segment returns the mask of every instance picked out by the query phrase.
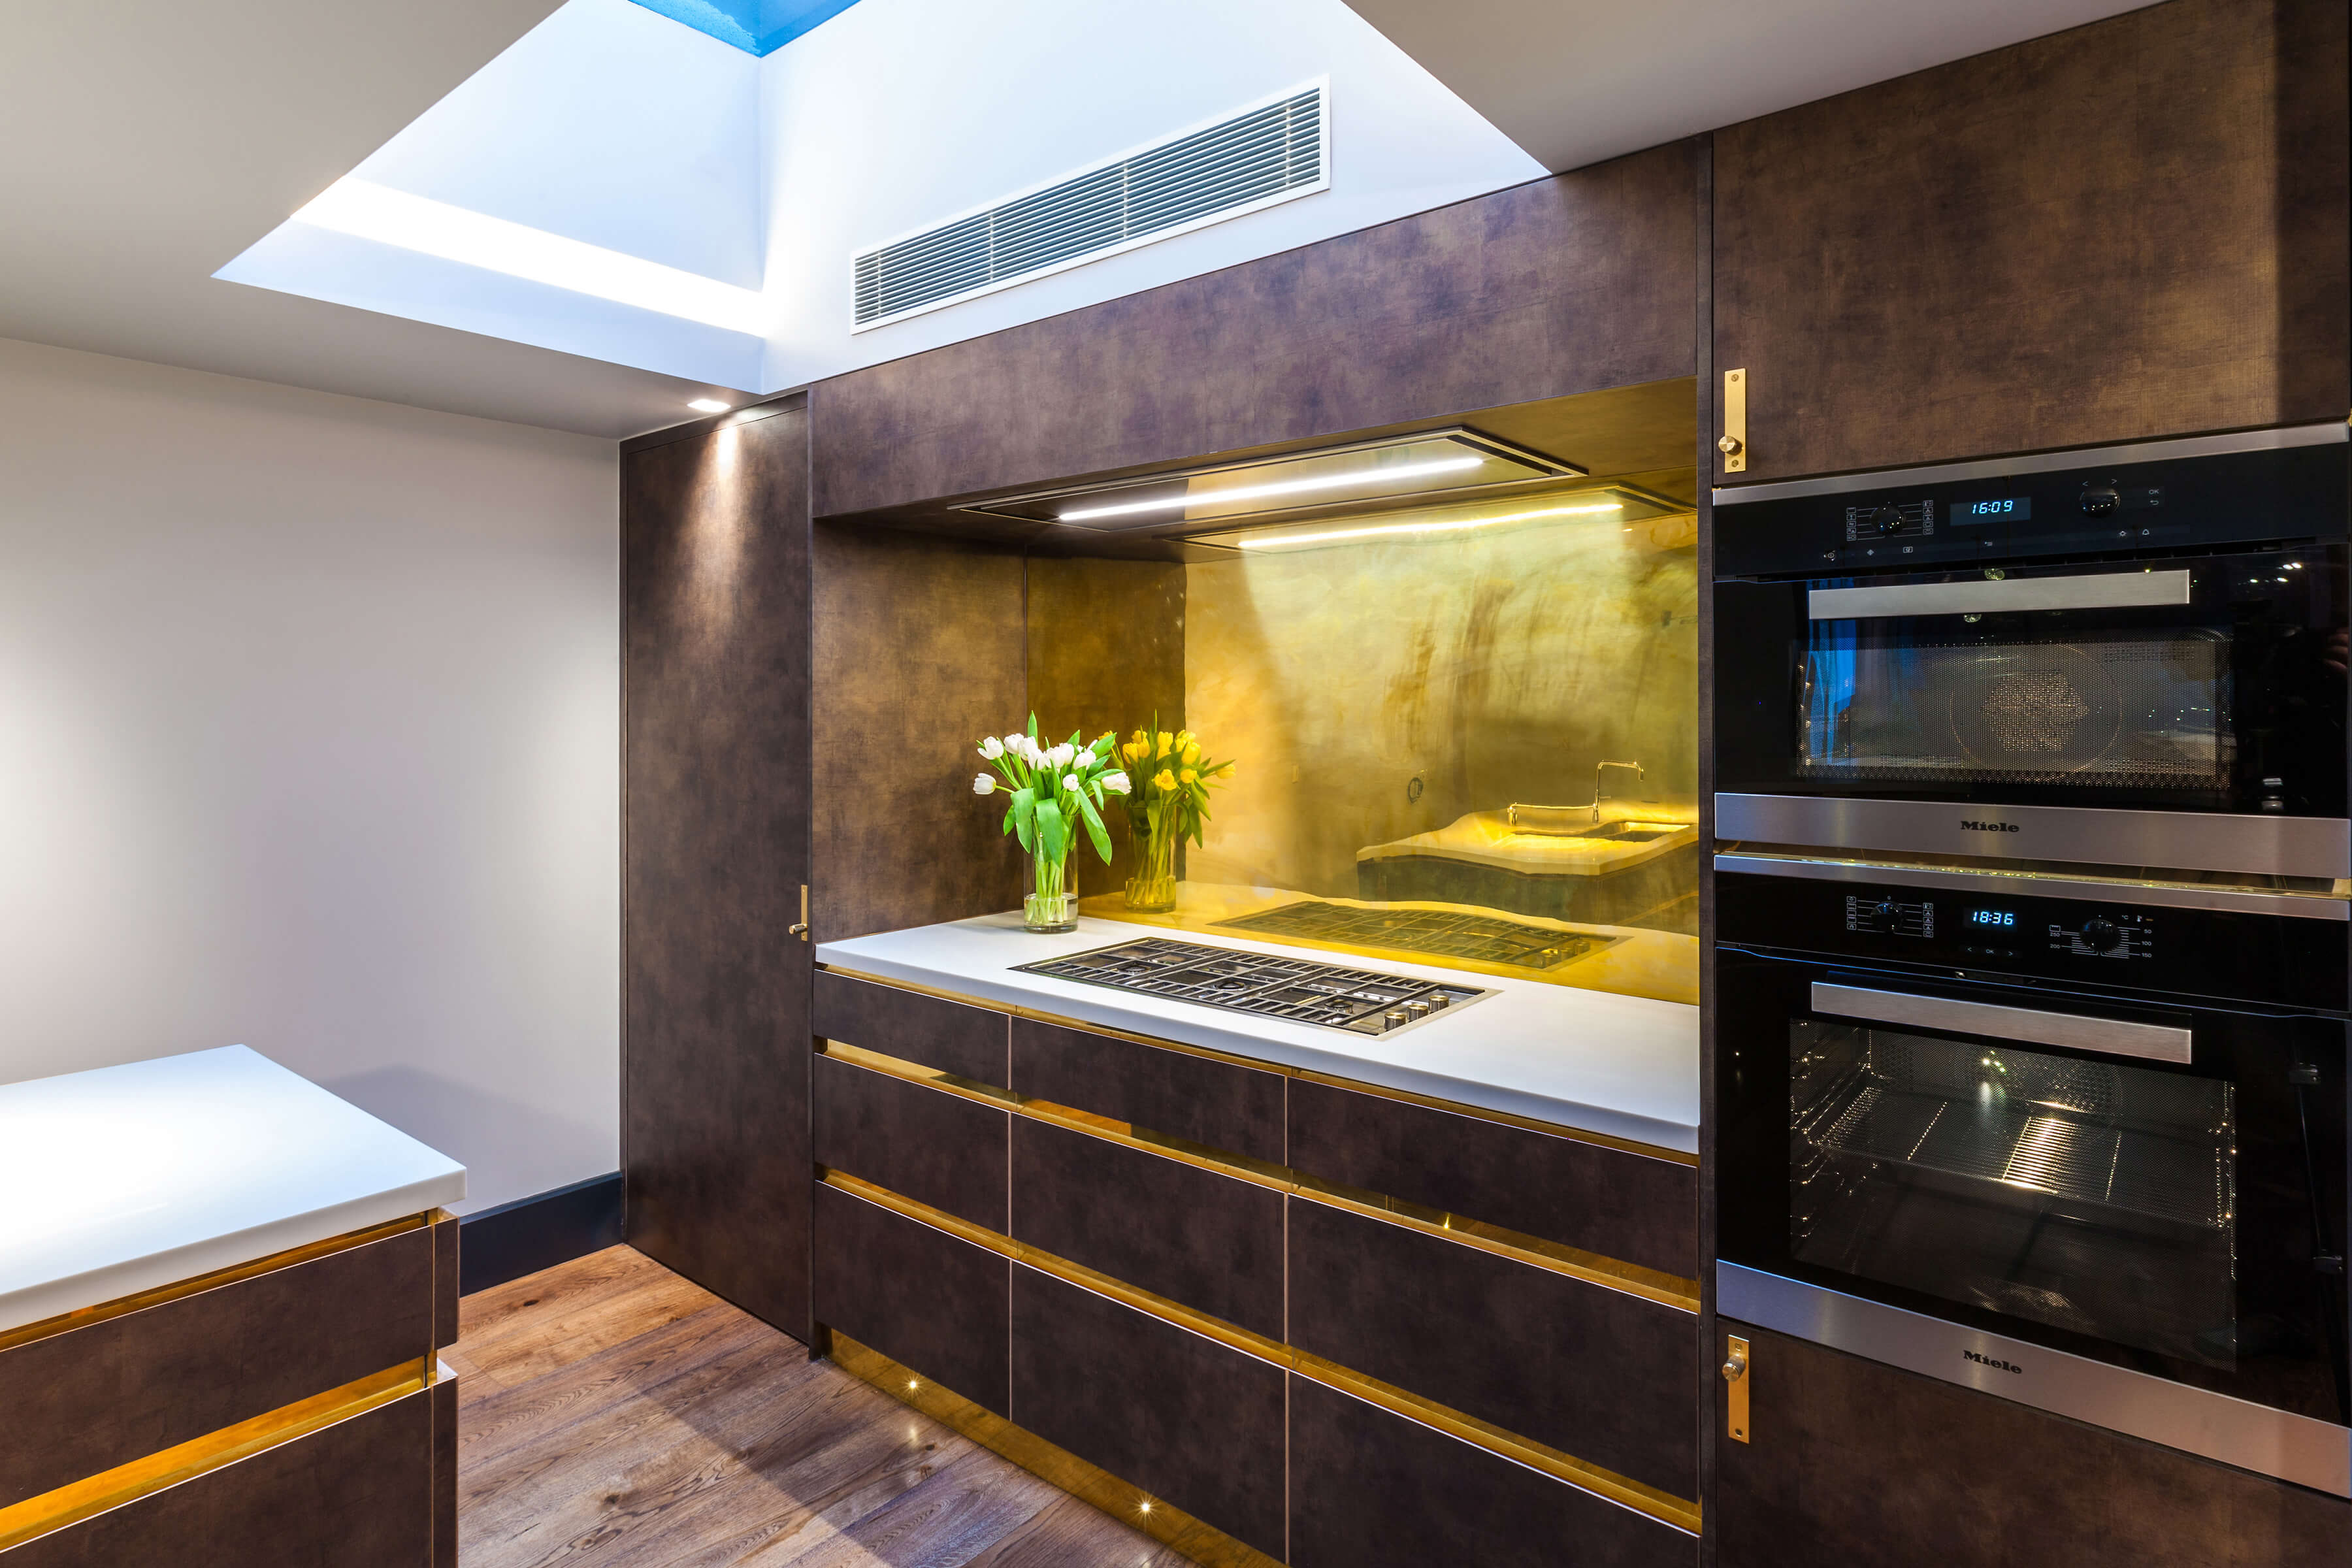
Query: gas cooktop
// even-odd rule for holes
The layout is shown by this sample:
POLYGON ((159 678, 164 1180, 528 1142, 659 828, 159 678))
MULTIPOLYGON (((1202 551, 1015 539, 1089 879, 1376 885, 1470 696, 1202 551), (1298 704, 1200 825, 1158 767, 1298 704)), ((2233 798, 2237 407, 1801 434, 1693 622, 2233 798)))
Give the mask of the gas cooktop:
POLYGON ((1212 1005, 1376 1037, 1394 1034, 1495 993, 1476 986, 1357 969, 1304 959, 1259 953, 1152 938, 1018 966, 1016 970, 1144 994, 1212 1005))

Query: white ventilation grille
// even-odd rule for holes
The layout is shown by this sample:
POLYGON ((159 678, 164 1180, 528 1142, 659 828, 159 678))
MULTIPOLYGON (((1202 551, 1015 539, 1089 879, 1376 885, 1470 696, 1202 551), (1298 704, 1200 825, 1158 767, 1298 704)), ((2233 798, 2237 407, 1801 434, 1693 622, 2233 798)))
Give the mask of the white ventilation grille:
POLYGON ((1328 187, 1327 88, 1318 83, 1204 128, 855 257, 855 325, 863 330, 1328 187))

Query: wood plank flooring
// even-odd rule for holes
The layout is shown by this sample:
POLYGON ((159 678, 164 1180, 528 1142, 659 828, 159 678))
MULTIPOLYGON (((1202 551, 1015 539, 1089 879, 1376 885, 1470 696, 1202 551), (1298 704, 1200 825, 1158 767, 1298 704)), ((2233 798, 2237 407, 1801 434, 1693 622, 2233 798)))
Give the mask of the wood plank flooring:
POLYGON ((464 1299, 459 1342, 443 1356, 459 1377, 460 1568, 1181 1568, 1186 1559, 805 1352, 793 1341, 623 1246, 464 1299))

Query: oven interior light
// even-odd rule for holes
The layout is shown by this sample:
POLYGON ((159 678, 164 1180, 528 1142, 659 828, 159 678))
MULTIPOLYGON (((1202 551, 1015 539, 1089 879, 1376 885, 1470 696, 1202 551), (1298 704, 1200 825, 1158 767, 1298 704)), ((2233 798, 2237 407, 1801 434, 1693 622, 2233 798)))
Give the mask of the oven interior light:
POLYGON ((1070 523, 1157 511, 1180 510, 1193 505, 1221 505, 1239 501, 1353 487, 1385 485, 1402 480, 1474 468, 1489 460, 1481 456, 1463 456, 1386 468, 1370 468, 1344 472, 1223 489, 1200 490, 1152 500, 1063 511, 1056 516, 1060 522, 1070 523))
POLYGON ((1233 541, 1239 548, 1257 550, 1299 548, 1358 539, 1398 535, 1430 536, 1555 517, 1611 514, 1623 510, 1623 501, 1586 502, 1483 518, 1379 524, 1296 533, 1245 535, 1233 541))

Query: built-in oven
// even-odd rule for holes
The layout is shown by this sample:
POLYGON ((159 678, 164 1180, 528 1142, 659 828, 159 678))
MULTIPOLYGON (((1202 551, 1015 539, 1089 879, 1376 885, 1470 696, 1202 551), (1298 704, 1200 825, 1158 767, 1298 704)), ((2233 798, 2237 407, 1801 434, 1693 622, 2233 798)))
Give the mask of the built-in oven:
POLYGON ((2086 863, 2325 879, 2352 877, 2352 810, 2347 790, 2347 426, 2333 426, 1718 491, 1716 512, 1717 835, 1724 839, 1886 853, 2086 863))
POLYGON ((1969 869, 1731 852, 1717 863, 1718 1308, 1726 1315, 2339 1495, 2352 1495, 2352 1408, 2345 1268, 2347 1182, 2347 907, 2343 899, 2114 879, 2056 880, 1969 869))

